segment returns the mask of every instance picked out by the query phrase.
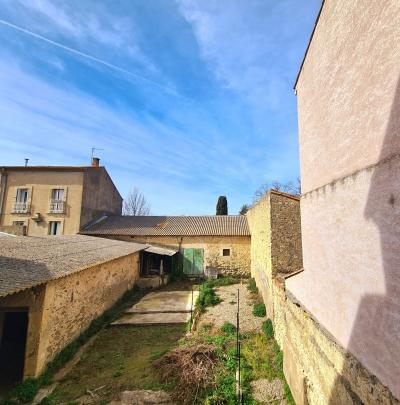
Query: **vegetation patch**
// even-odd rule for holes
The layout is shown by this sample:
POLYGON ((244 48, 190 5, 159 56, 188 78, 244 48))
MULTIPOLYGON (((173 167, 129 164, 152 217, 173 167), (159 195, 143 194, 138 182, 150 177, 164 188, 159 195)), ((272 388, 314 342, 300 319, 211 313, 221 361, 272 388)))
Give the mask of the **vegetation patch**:
POLYGON ((224 334, 231 335, 235 333, 237 329, 236 326, 231 323, 227 321, 225 321, 221 328, 221 330, 224 334))
POLYGON ((266 308, 264 303, 255 303, 253 309, 253 315, 258 317, 262 317, 266 316, 266 308))
POLYGON ((264 321, 262 325, 262 329, 265 335, 269 338, 274 338, 274 334, 273 325, 271 319, 267 319, 269 320, 264 321))
POLYGON ((98 393, 102 401, 109 401, 113 399, 121 392, 125 390, 147 389, 168 391, 173 388, 175 381, 165 382, 159 372, 152 366, 155 361, 177 345, 179 340, 185 334, 185 325, 169 326, 164 324, 163 326, 133 327, 112 327, 104 329, 99 333, 91 348, 84 353, 78 363, 48 398, 50 404, 56 404, 76 400, 86 394, 88 390, 92 391, 99 387, 105 386, 98 393))
POLYGON ((249 281, 249 282, 247 287, 249 291, 253 294, 258 294, 259 292, 257 285, 256 287, 256 282, 254 278, 251 278, 249 281))

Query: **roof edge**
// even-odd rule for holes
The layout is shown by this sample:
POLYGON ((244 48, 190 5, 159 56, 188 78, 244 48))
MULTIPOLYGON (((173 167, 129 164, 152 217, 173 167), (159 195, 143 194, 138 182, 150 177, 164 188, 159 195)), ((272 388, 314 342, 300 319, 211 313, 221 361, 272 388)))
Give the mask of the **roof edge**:
POLYGON ((314 25, 311 35, 309 39, 307 47, 303 57, 302 62, 299 69, 293 88, 296 93, 297 89, 297 85, 300 77, 310 48, 316 29, 319 22, 322 11, 325 4, 326 0, 322 0, 321 6, 315 22, 314 25))

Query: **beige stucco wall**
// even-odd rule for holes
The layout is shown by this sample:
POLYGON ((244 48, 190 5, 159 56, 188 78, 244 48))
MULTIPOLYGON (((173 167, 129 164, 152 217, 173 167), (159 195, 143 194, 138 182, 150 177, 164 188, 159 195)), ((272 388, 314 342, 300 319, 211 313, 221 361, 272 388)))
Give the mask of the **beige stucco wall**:
POLYGON ((324 7, 297 86, 299 119, 302 189, 301 212, 304 270, 302 274, 287 280, 287 288, 340 343, 343 347, 358 358, 366 368, 374 374, 400 399, 400 249, 400 58, 400 2, 393 0, 378 2, 359 0, 351 2, 327 0, 324 7))
POLYGON ((47 363, 64 347, 88 327, 91 321, 99 316, 116 302, 126 290, 132 288, 139 275, 139 253, 134 253, 81 271, 66 277, 51 281, 45 285, 31 289, 0 299, 0 310, 11 307, 25 307, 29 309, 29 322, 24 377, 34 377, 39 375, 44 369, 47 363))
POLYGON ((113 238, 127 241, 153 244, 167 247, 171 247, 179 249, 192 248, 199 248, 204 249, 204 263, 205 267, 209 266, 214 267, 215 263, 221 274, 234 276, 238 276, 250 277, 250 236, 186 236, 182 237, 164 236, 158 236, 132 237, 126 236, 116 237, 112 237, 113 238), (227 257, 222 256, 222 248, 231 248, 231 256, 227 257))
POLYGON ((27 226, 27 234, 30 236, 42 236, 48 234, 50 221, 61 221, 61 234, 75 234, 79 231, 83 184, 83 173, 79 172, 31 171, 9 171, 7 174, 7 186, 5 192, 4 211, 1 217, 1 225, 12 225, 13 221, 25 221, 27 226), (64 214, 55 214, 49 213, 50 207, 51 190, 55 188, 64 188, 66 191, 66 210, 64 214), (31 208, 30 213, 22 214, 12 213, 12 209, 18 188, 28 188, 30 197, 31 208), (37 224, 31 219, 36 213, 40 213, 44 220, 37 224))

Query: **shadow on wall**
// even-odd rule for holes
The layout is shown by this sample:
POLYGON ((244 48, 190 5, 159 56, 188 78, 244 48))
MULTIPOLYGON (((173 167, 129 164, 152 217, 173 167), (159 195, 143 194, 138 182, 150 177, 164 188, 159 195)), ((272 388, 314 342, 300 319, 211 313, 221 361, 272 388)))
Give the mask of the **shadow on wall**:
MULTIPOLYGON (((364 214, 366 219, 375 223, 379 232, 381 245, 382 263, 384 270, 386 295, 367 294, 361 298, 348 347, 348 351, 359 359, 366 368, 378 376, 385 376, 384 384, 389 386, 395 396, 400 399, 400 79, 398 83, 380 156, 380 163, 373 168, 370 188, 364 214)), ((333 388, 330 403, 332 405, 352 403, 362 403, 355 393, 345 394, 343 386, 349 388, 345 376, 354 373, 354 364, 348 356, 348 361, 344 364, 341 376, 336 382, 333 388)), ((370 385, 370 393, 375 396, 377 403, 382 403, 378 393, 374 393, 374 387, 370 385)), ((359 236, 362 237, 362 229, 359 236)))

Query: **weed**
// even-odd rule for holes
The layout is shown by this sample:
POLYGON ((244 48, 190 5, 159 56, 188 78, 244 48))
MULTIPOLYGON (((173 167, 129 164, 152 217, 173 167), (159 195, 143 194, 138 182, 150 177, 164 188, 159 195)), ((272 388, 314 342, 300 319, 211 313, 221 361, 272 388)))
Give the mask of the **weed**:
POLYGON ((237 302, 232 300, 232 301, 229 302, 229 304, 233 305, 237 304, 237 302))
POLYGON ((261 303, 255 303, 253 309, 253 315, 258 317, 262 317, 266 316, 266 309, 265 304, 261 303))
POLYGON ((220 301, 213 288, 212 285, 210 285, 209 281, 206 281, 200 290, 200 293, 196 303, 196 306, 199 311, 203 312, 207 306, 213 306, 217 305, 220 301))
POLYGON ((215 288, 216 287, 225 286, 239 283, 240 280, 235 278, 229 277, 220 277, 222 278, 214 279, 208 279, 206 283, 211 287, 215 288))
POLYGON ((253 278, 252 277, 249 281, 248 285, 247 287, 250 292, 254 294, 258 294, 259 291, 256 285, 255 279, 253 278))
POLYGON ((267 319, 269 320, 264 321, 262 325, 262 329, 265 335, 269 338, 274 338, 274 334, 273 325, 271 319, 267 319))
POLYGON ((228 335, 232 335, 233 334, 236 332, 236 326, 231 323, 227 321, 225 321, 221 328, 221 331, 226 334, 228 335))

